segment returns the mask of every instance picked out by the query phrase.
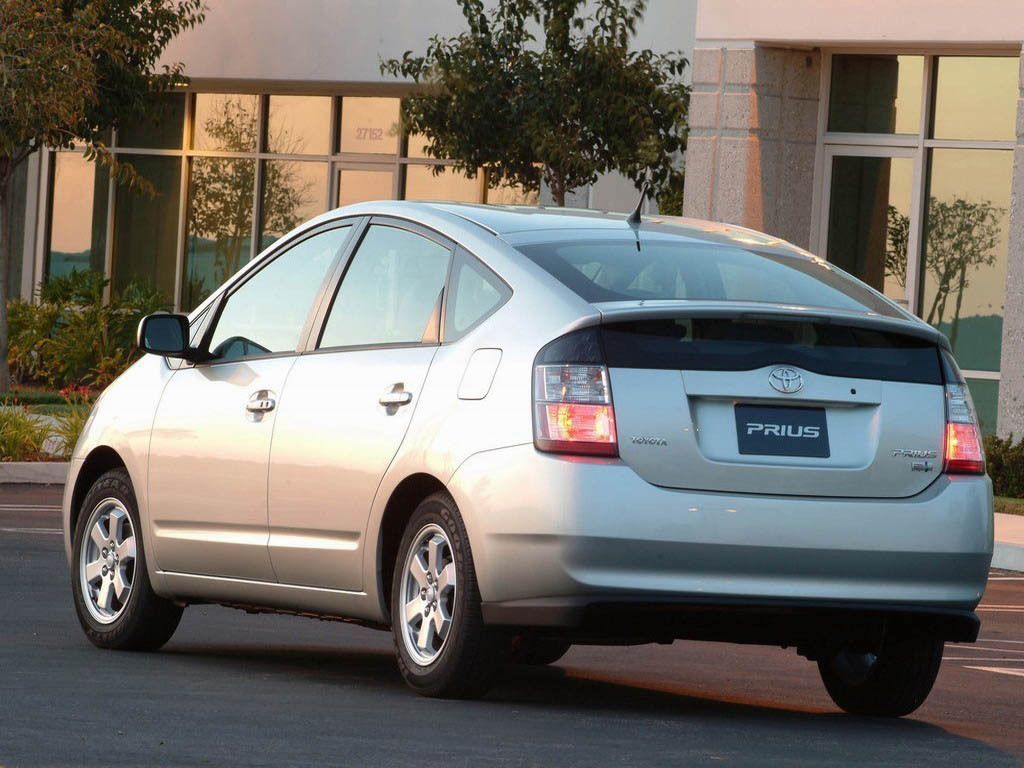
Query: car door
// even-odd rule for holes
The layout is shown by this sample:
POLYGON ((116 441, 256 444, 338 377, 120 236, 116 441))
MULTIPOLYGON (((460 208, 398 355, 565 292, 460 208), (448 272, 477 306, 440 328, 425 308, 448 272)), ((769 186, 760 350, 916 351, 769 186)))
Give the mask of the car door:
POLYGON ((380 482, 402 442, 438 344, 443 291, 451 258, 452 244, 426 230, 408 224, 377 220, 370 223, 351 259, 340 271, 338 288, 323 312, 322 329, 310 352, 300 357, 291 371, 277 419, 271 457, 269 488, 270 552, 273 565, 280 582, 355 591, 362 590, 363 535, 371 505, 380 482))
POLYGON ((163 571, 267 581, 275 579, 268 552, 267 475, 272 434, 287 375, 307 337, 328 277, 339 262, 352 227, 333 225, 287 246, 226 293, 200 345, 210 353, 210 361, 182 367, 173 374, 163 393, 153 424, 149 471, 149 500, 157 567, 163 571))

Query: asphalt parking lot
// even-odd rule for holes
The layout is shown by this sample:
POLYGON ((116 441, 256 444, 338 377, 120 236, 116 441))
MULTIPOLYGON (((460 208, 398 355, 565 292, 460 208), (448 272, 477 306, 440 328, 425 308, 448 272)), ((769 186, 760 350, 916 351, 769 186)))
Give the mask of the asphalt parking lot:
POLYGON ((0 591, 4 620, 0 643, 0 766, 185 765, 304 766, 318 764, 365 766, 457 766, 812 765, 1014 766, 1024 764, 1024 574, 994 573, 983 604, 981 641, 975 645, 950 645, 932 698, 910 718, 892 722, 841 715, 825 694, 814 667, 788 650, 696 643, 630 648, 575 647, 558 665, 543 669, 511 668, 502 683, 482 702, 424 700, 406 691, 394 664, 390 635, 347 625, 276 616, 250 616, 235 610, 209 606, 189 607, 175 636, 162 652, 147 655, 94 650, 81 633, 73 612, 58 523, 59 488, 0 486, 0 591))

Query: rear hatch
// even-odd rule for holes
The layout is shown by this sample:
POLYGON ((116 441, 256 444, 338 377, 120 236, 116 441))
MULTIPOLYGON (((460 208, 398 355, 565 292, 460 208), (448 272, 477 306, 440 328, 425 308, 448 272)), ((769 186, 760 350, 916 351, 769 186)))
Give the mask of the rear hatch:
POLYGON ((660 486, 692 490, 811 496, 894 498, 916 495, 934 481, 941 469, 945 415, 943 380, 937 338, 917 324, 835 314, 814 316, 782 310, 702 314, 653 308, 626 313, 606 312, 602 335, 613 397, 620 457, 647 481, 660 486))

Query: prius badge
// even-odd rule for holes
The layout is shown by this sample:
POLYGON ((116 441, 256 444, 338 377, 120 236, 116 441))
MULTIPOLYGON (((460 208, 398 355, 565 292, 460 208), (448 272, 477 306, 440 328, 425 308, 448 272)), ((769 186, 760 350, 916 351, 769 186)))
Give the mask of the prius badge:
POLYGON ((769 375, 769 382, 773 389, 784 394, 793 394, 800 391, 804 385, 804 381, 801 373, 793 368, 785 367, 780 367, 772 370, 769 375))

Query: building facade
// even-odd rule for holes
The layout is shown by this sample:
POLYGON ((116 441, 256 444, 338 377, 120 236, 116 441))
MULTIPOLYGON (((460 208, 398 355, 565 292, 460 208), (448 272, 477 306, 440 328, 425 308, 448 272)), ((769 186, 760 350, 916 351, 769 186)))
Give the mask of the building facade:
POLYGON ((775 234, 821 255, 874 286, 946 333, 966 375, 985 431, 1024 434, 1024 108, 1021 87, 1024 5, 996 0, 875 0, 823 3, 816 0, 701 0, 698 7, 684 209, 685 215, 739 223, 775 234))

